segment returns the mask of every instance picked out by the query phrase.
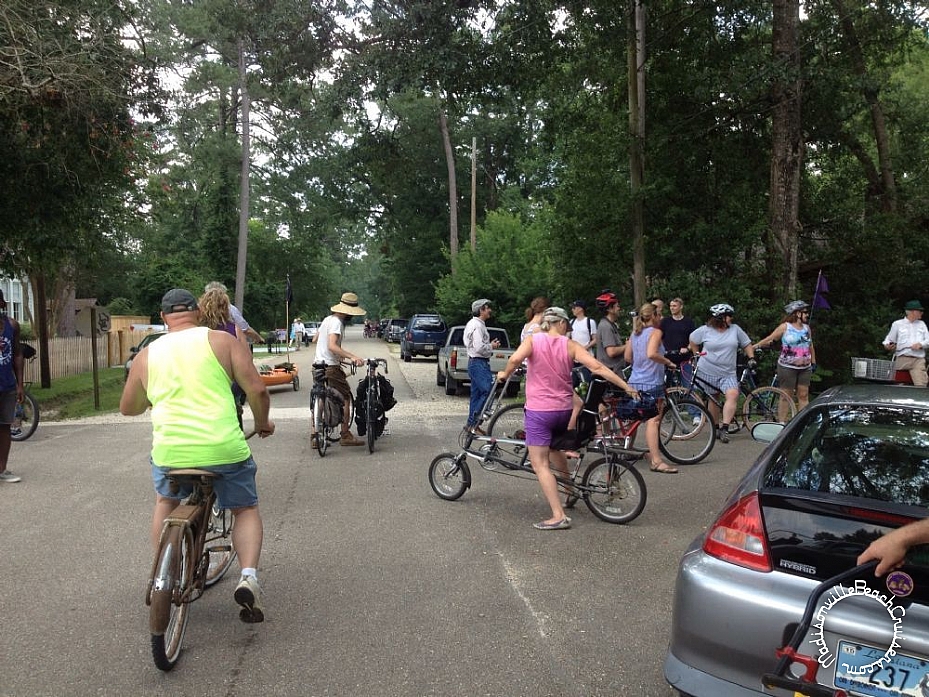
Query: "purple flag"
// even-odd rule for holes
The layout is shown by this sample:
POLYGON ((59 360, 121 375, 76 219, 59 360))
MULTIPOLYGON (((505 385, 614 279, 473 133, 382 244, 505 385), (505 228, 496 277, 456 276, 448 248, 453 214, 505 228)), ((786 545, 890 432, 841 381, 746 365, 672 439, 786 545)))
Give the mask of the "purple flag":
POLYGON ((285 302, 289 305, 293 302, 293 293, 291 281, 289 274, 288 273, 286 280, 285 298, 285 302))
POLYGON ((830 291, 825 277, 820 270, 818 277, 813 299, 813 308, 823 309, 826 310, 831 309, 830 305, 823 295, 830 291))

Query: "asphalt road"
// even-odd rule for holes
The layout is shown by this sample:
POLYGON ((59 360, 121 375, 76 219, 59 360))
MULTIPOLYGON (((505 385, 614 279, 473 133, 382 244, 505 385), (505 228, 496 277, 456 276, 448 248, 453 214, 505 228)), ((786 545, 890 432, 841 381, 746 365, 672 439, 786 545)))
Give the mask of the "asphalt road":
POLYGON ((539 532, 530 525, 548 514, 537 484, 472 468, 473 487, 456 503, 439 500, 429 488, 426 471, 434 455, 454 448, 467 411, 467 397, 447 397, 435 383, 435 359, 398 362, 398 347, 362 337, 360 327, 351 327, 346 341, 360 355, 390 357, 389 375, 400 403, 390 413, 389 434, 378 441, 373 456, 364 448, 333 447, 323 460, 309 447, 308 406, 312 350, 290 354, 304 378, 300 391, 277 387, 271 401, 278 432, 270 439, 250 441, 260 468, 259 490, 266 533, 260 571, 267 620, 258 626, 239 623, 232 594, 238 574, 233 572, 193 605, 181 662, 169 675, 156 670, 151 660, 144 593, 151 565, 148 530, 153 498, 147 461, 151 428, 145 416, 41 424, 31 440, 14 444, 9 468, 24 477, 21 484, 0 484, 0 692, 1 696, 68 695, 261 695, 612 696, 661 697, 673 694, 662 678, 674 578, 680 553, 708 524, 761 447, 743 434, 716 448, 707 461, 669 477, 644 470, 649 496, 645 512, 629 526, 602 523, 579 503, 569 531, 539 532))

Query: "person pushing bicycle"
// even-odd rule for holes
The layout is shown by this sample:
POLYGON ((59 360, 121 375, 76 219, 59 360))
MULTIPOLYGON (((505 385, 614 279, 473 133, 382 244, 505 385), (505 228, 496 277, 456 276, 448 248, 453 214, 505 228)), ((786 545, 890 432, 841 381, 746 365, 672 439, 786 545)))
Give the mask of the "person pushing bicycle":
POLYGON ((240 607, 240 619, 245 622, 261 622, 264 618, 257 572, 263 533, 255 481, 257 467, 238 422, 231 385, 234 380, 244 391, 253 415, 255 432, 263 438, 274 434, 275 424, 269 419, 270 397, 245 345, 227 333, 199 326, 199 310, 196 298, 186 289, 171 289, 162 298, 161 316, 169 334, 143 349, 133 361, 120 401, 120 412, 125 415, 142 415, 150 406, 153 431, 151 466, 156 495, 151 532, 153 546, 157 548, 165 519, 190 492, 182 489, 172 494, 168 475, 172 469, 187 468, 208 469, 218 475, 214 485, 220 507, 232 510, 236 519, 232 543, 242 568, 242 575, 233 595, 240 607))

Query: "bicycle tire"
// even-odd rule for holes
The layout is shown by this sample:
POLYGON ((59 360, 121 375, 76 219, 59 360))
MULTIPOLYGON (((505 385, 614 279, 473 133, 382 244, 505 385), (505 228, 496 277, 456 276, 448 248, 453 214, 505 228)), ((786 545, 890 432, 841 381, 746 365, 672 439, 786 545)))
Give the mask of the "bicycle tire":
POLYGON ((377 402, 377 398, 375 385, 375 378, 370 376, 366 399, 366 422, 367 430, 366 437, 369 454, 373 454, 374 450, 374 444, 376 439, 375 406, 377 402))
POLYGON ((12 441, 22 441, 26 440, 33 435, 39 423, 40 415, 38 403, 32 395, 27 391, 24 396, 24 400, 22 404, 16 404, 16 419, 21 421, 18 430, 13 425, 10 432, 12 441))
POLYGON ((582 481, 583 500, 594 515, 605 522, 616 524, 626 524, 638 517, 644 509, 647 501, 647 488, 643 477, 637 469, 616 458, 600 458, 591 463, 585 472, 582 481))
POLYGON ((705 403, 700 397, 683 387, 673 387, 665 389, 665 411, 662 418, 660 434, 662 439, 669 438, 684 439, 693 438, 699 431, 680 427, 685 420, 690 421, 695 428, 700 424, 693 424, 694 418, 701 418, 705 410, 696 414, 688 406, 694 402, 705 407, 705 403), (678 426, 671 430, 672 425, 678 426))
POLYGON ((662 417, 659 436, 659 448, 663 455, 676 464, 685 465, 695 464, 706 458, 713 449, 716 439, 715 423, 707 408, 696 401, 683 400, 675 403, 676 409, 665 411, 662 417), (698 412, 698 416, 693 416, 692 411, 698 412))
POLYGON ((189 527, 172 525, 163 534, 153 575, 150 602, 150 623, 152 656, 156 667, 165 672, 172 670, 179 658, 189 615, 189 603, 182 600, 183 591, 189 587, 192 565, 190 557, 192 543, 189 527))
POLYGON ((525 451, 525 428, 524 403, 514 403, 497 410, 489 422, 486 431, 487 435, 500 439, 514 439, 522 442, 516 444, 508 443, 498 443, 498 449, 503 453, 503 457, 517 460, 521 459, 525 451))
POLYGON ((235 518, 231 510, 218 508, 218 503, 214 501, 211 511, 211 515, 204 545, 204 553, 207 557, 207 568, 204 583, 205 587, 209 587, 221 580, 231 566, 236 557, 236 553, 232 543, 232 533, 235 522, 235 518))
POLYGON ((766 386, 755 388, 743 402, 742 415, 743 424, 749 429, 756 423, 763 421, 781 422, 780 403, 784 399, 786 416, 785 423, 794 417, 798 411, 791 395, 781 388, 766 386))
POLYGON ((457 456, 451 453, 442 453, 434 458, 429 467, 428 474, 430 485, 436 495, 445 500, 452 501, 461 497, 470 486, 471 480, 469 467, 461 455, 457 456))
POLYGON ((329 427, 324 424, 323 417, 323 408, 321 404, 321 396, 317 394, 312 396, 311 405, 311 416, 314 421, 316 436, 316 449, 320 457, 325 457, 329 444, 329 427))

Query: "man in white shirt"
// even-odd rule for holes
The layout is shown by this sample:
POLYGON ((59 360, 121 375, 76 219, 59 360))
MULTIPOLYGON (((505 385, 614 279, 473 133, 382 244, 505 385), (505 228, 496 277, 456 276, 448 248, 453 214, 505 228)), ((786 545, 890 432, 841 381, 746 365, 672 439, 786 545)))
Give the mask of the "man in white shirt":
POLYGON ((883 342, 886 349, 894 352, 894 371, 903 370, 909 371, 914 385, 922 387, 926 387, 929 380, 926 369, 925 356, 925 349, 929 342, 929 330, 922 319, 923 307, 919 301, 911 300, 904 305, 905 318, 895 321, 883 342))
POLYGON ((464 332, 464 342, 468 356, 468 371, 470 383, 470 393, 469 414, 466 428, 472 429, 476 433, 484 436, 484 431, 478 426, 479 414, 492 387, 494 378, 490 368, 489 359, 495 349, 499 347, 499 340, 491 341, 486 326, 486 321, 492 314, 491 301, 487 299, 480 299, 473 302, 471 307, 473 316, 466 326, 464 332))
MULTIPOLYGON (((583 346, 589 353, 594 354, 594 348, 597 343, 597 323, 592 319, 586 316, 586 302, 578 299, 569 306, 574 317, 570 324, 570 338, 583 346)), ((589 382, 591 378, 590 371, 575 361, 575 367, 580 367, 585 382, 589 382)), ((575 372, 573 377, 574 387, 578 386, 580 379, 575 372)))
MULTIPOLYGON (((363 316, 367 312, 358 305, 358 298, 355 293, 347 292, 342 294, 340 302, 331 308, 332 314, 324 319, 320 325, 317 333, 315 355, 313 363, 325 363, 328 384, 343 397, 344 404, 340 443, 343 447, 363 445, 365 441, 355 438, 351 431, 352 393, 340 364, 341 360, 352 362, 357 366, 365 365, 363 359, 341 347, 345 325, 352 316, 363 316)), ((311 432, 311 447, 316 448, 317 433, 311 432)))

